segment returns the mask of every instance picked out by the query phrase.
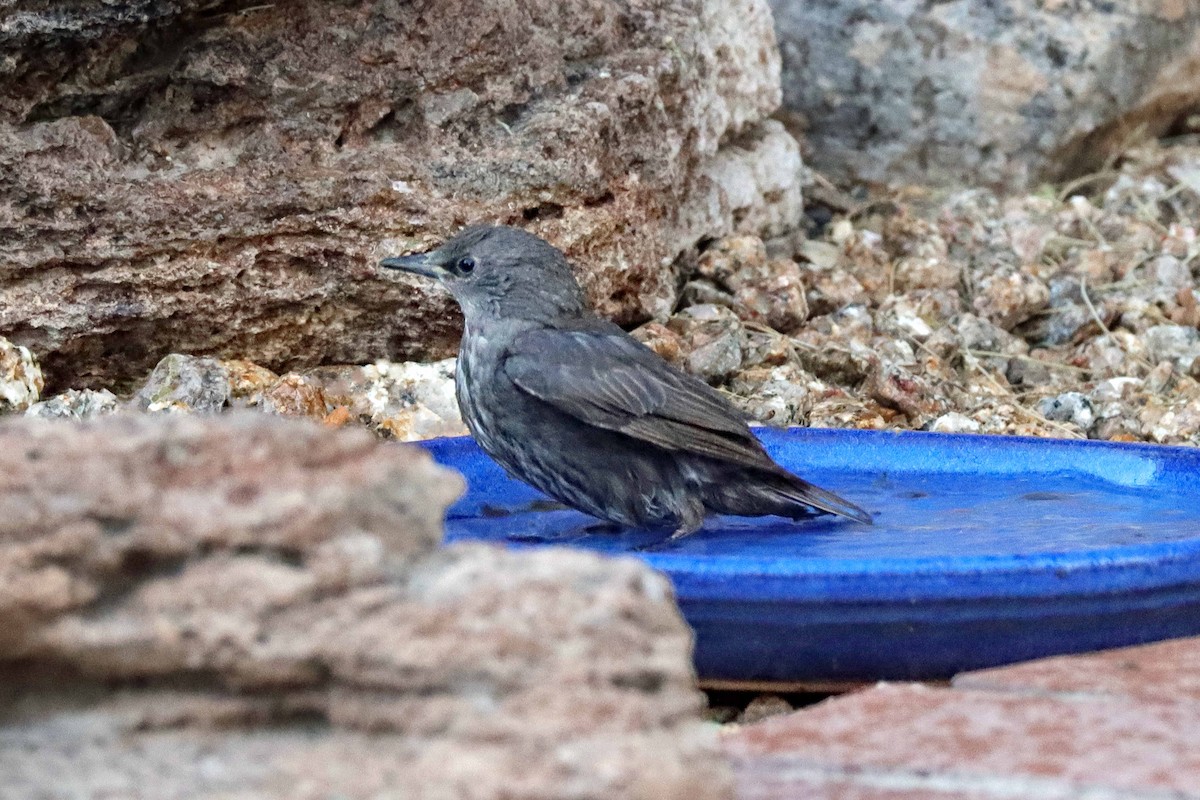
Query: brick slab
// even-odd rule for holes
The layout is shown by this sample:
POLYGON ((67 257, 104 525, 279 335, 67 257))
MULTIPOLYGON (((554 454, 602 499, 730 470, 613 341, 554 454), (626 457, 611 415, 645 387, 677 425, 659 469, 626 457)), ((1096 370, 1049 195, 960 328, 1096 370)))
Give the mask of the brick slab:
POLYGON ((954 687, 1000 691, 1051 694, 1084 694, 1167 702, 1200 702, 1200 638, 1190 638, 1074 656, 1063 656, 958 675, 953 682, 954 687))
POLYGON ((866 691, 833 699, 793 714, 774 718, 728 733, 724 743, 738 770, 743 798, 795 797, 936 798, 1075 797, 1200 798, 1200 704, 1155 702, 1124 697, 1069 697, 928 687, 914 684, 883 684, 866 691), (794 779, 787 792, 760 793, 789 775, 794 779))

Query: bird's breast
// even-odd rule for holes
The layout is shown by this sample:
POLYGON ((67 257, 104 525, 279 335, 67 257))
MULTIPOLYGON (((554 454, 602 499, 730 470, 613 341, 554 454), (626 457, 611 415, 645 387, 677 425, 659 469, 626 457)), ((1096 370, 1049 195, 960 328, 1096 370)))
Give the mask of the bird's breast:
POLYGON ((499 349, 493 347, 486 336, 479 335, 468 327, 465 331, 460 348, 455 378, 456 396, 462 417, 476 440, 486 452, 493 453, 500 440, 500 433, 495 411, 501 399, 497 397, 497 383, 501 366, 499 349))

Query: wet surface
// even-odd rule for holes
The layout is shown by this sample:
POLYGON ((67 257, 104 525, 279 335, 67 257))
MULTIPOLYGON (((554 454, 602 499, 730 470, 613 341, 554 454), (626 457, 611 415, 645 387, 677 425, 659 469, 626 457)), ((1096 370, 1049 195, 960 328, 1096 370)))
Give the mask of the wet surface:
POLYGON ((828 515, 797 521, 774 517, 752 518, 712 517, 699 532, 675 542, 664 542, 670 531, 615 530, 596 525, 596 519, 544 499, 530 488, 510 479, 489 462, 463 465, 462 459, 451 459, 456 467, 468 471, 469 495, 451 511, 447 538, 566 544, 607 552, 638 551, 650 547, 653 552, 738 558, 793 556, 806 559, 953 558, 1084 551, 1200 538, 1200 501, 1195 500, 1189 483, 1162 466, 1161 459, 1179 451, 1168 448, 1141 448, 1147 480, 1130 481, 1129 453, 1123 448, 1077 448, 1079 459, 1046 472, 1013 475, 1008 458, 987 460, 987 449, 1010 445, 1035 451, 1025 440, 926 436, 935 468, 937 450, 964 438, 979 448, 977 465, 968 470, 921 472, 906 464, 855 461, 852 448, 843 469, 828 465, 806 468, 797 461, 806 453, 774 442, 780 461, 819 485, 829 488, 869 510, 876 523, 871 527, 828 515), (1102 477, 1105 459, 1113 460, 1112 479, 1102 477))

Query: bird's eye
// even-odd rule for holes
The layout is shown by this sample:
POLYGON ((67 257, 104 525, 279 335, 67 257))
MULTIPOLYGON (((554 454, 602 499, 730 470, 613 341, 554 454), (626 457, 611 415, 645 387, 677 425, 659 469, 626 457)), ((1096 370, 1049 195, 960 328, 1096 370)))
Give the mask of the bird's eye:
POLYGON ((467 274, 471 272, 475 269, 476 265, 474 258, 468 256, 460 259, 457 263, 457 268, 460 273, 467 274))

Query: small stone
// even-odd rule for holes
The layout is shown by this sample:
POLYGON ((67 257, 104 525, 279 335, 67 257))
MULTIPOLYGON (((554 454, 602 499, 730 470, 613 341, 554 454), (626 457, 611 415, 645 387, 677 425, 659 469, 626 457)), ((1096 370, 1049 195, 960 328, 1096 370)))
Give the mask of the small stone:
POLYGON ((700 305, 687 308, 669 320, 668 327, 682 338, 686 354, 685 364, 688 371, 711 383, 720 383, 741 367, 743 357, 744 329, 736 314, 728 308, 714 305, 700 305))
POLYGON ((1164 360, 1155 365, 1147 374, 1144 381, 1144 387, 1149 394, 1158 395, 1165 393, 1175 377, 1175 366, 1172 361, 1164 360))
POLYGON ((901 411, 913 421, 919 423, 929 417, 935 417, 947 412, 949 403, 936 390, 923 375, 915 374, 907 365, 891 362, 882 362, 869 375, 864 390, 869 397, 882 405, 901 411))
POLYGON ((762 322, 774 329, 786 333, 795 332, 807 318, 809 313, 802 274, 797 264, 789 260, 778 259, 766 262, 761 271, 741 276, 737 282, 735 293, 736 307, 744 311, 743 318, 762 322))
POLYGON ((283 416, 307 417, 324 420, 328 412, 327 404, 320 386, 300 375, 292 373, 283 376, 260 396, 259 404, 263 412, 283 416))
POLYGON ((760 237, 745 235, 727 237, 714 242, 700 255, 697 266, 697 273, 718 283, 728 286, 747 270, 760 269, 768 260, 765 246, 760 237))
POLYGON ((979 433, 983 426, 977 421, 958 412, 949 412, 937 418, 929 425, 928 430, 940 433, 979 433))
POLYGON ((1094 388, 1090 394, 1090 398, 1094 404, 1100 404, 1124 400, 1135 391, 1143 386, 1144 381, 1133 377, 1123 376, 1100 381, 1094 388))
POLYGON ((682 308, 695 305, 712 304, 733 308, 736 304, 734 296, 706 280, 693 280, 686 283, 681 293, 680 302, 682 308))
POLYGON ((973 303, 974 310, 981 316, 989 320, 1005 330, 1011 330, 1020 323, 1025 321, 1048 305, 1050 296, 1049 288, 1045 283, 1023 271, 1001 271, 986 276, 979 282, 973 303))
POLYGON ((746 341, 743 358, 743 368, 759 366, 768 366, 773 367, 785 364, 792 358, 794 348, 788 337, 773 331, 767 331, 747 330, 746 335, 746 341))
POLYGON ((71 390, 33 405, 25 412, 27 416, 50 418, 87 419, 116 412, 119 408, 119 402, 116 396, 108 390, 86 390, 71 390))
POLYGON ((828 396, 814 402, 809 417, 809 424, 813 427, 844 428, 883 430, 894 427, 897 419, 903 421, 903 414, 873 402, 861 400, 842 392, 833 392, 828 396))
POLYGON ((1051 382, 1053 375, 1049 366, 1040 360, 1024 357, 1015 357, 1009 360, 1005 373, 1006 378, 1011 386, 1031 387, 1042 386, 1051 382))
POLYGON ((731 305, 743 319, 760 322, 785 333, 795 331, 809 315, 800 268, 789 259, 769 259, 761 239, 753 236, 735 236, 719 240, 700 256, 697 273, 716 283, 717 293, 704 291, 702 282, 689 293, 690 283, 685 288, 685 302, 698 305, 696 301, 731 305), (733 294, 727 304, 719 293, 722 288, 733 294))
POLYGON ((998 365, 1003 360, 1005 365, 1010 357, 1027 354, 1030 348, 1027 343, 1000 327, 987 320, 970 313, 962 313, 933 333, 925 342, 925 346, 943 358, 948 359, 961 352, 981 358, 998 365))
POLYGON ((736 719, 737 724, 752 724, 768 718, 793 712, 795 707, 778 695, 760 695, 752 700, 736 719))
POLYGON ((230 396, 230 386, 229 375, 224 366, 217 359, 177 354, 172 354, 162 358, 133 399, 134 406, 144 411, 178 413, 217 413, 225 406, 230 396))
POLYGON ((806 261, 810 263, 819 270, 829 271, 836 267, 841 258, 841 249, 838 245, 818 240, 807 240, 800 246, 799 255, 806 261))
POLYGON ((828 391, 828 387, 814 376, 793 364, 773 368, 757 367, 742 371, 730 380, 729 387, 733 402, 752 419, 771 426, 782 427, 805 424, 815 399, 828 391))
POLYGON ((352 418, 349 407, 343 405, 339 405, 329 412, 322 421, 325 426, 333 428, 341 427, 347 424, 352 418))
POLYGON ((275 373, 250 361, 239 359, 221 360, 221 364, 227 372, 230 390, 229 400, 243 400, 252 405, 258 402, 257 397, 267 391, 280 380, 279 376, 275 373))
POLYGON ((1190 288, 1193 284, 1193 280, 1190 267, 1181 259, 1173 255, 1163 254, 1154 259, 1147 267, 1147 277, 1156 283, 1169 289, 1177 290, 1183 287, 1190 288))
POLYGON ((1133 375, 1145 372, 1145 362, 1149 355, 1142 338, 1128 331, 1115 330, 1110 333, 1096 337, 1079 346, 1071 360, 1072 364, 1086 368, 1098 378, 1133 375))
POLYGON ((1091 429, 1095 421, 1095 414, 1091 401, 1083 394, 1079 392, 1067 392, 1057 396, 1044 398, 1039 403, 1039 411, 1047 420, 1072 423, 1085 432, 1091 429))
POLYGON ((894 277, 896 289, 900 291, 908 291, 916 289, 955 289, 961 281, 961 268, 948 258, 943 256, 932 256, 922 258, 910 257, 897 260, 894 267, 894 277))
POLYGON ((875 315, 875 323, 879 330, 895 336, 907 337, 923 342, 933 333, 933 328, 922 318, 913 299, 906 295, 893 295, 886 299, 875 315))
POLYGON ((456 358, 431 363, 379 361, 372 365, 316 368, 305 372, 304 377, 321 387, 327 408, 332 409, 325 423, 336 426, 349 417, 363 420, 388 437, 404 441, 413 441, 438 437, 464 435, 468 430, 462 421, 455 396, 454 381, 456 358))
POLYGON ((44 384, 41 370, 34 356, 28 348, 15 344, 0 336, 0 413, 25 410, 38 401, 44 384))
POLYGON ((1036 330, 1022 327, 1021 332, 1027 339, 1037 342, 1043 346, 1052 346, 1078 342, 1098 333, 1100 329, 1089 309, 1079 303, 1065 303, 1054 308, 1051 312, 1038 320, 1039 324, 1036 330))
POLYGON ((827 273, 809 273, 805 280, 808 289, 806 297, 811 313, 815 315, 831 313, 850 305, 857 305, 869 302, 869 296, 863 284, 847 270, 835 270, 827 273))
POLYGON ((1177 325, 1156 325, 1147 330, 1144 337, 1150 356, 1154 361, 1171 360, 1182 374, 1200 378, 1200 331, 1194 328, 1177 325))
POLYGON ((428 364, 413 362, 398 363, 378 362, 367 370, 369 375, 373 369, 379 377, 367 396, 372 408, 372 417, 380 429, 403 441, 412 441, 437 437, 462 435, 468 432, 462 420, 455 394, 454 377, 457 360, 452 358, 428 364))
POLYGON ((1099 440, 1132 442, 1143 440, 1144 436, 1140 422, 1135 418, 1125 415, 1122 411, 1111 415, 1106 415, 1097 421, 1090 435, 1099 440))
POLYGON ((685 362, 683 341, 679 334, 659 322, 649 322, 631 331, 631 336, 649 348, 662 358, 677 366, 681 366, 685 362))

